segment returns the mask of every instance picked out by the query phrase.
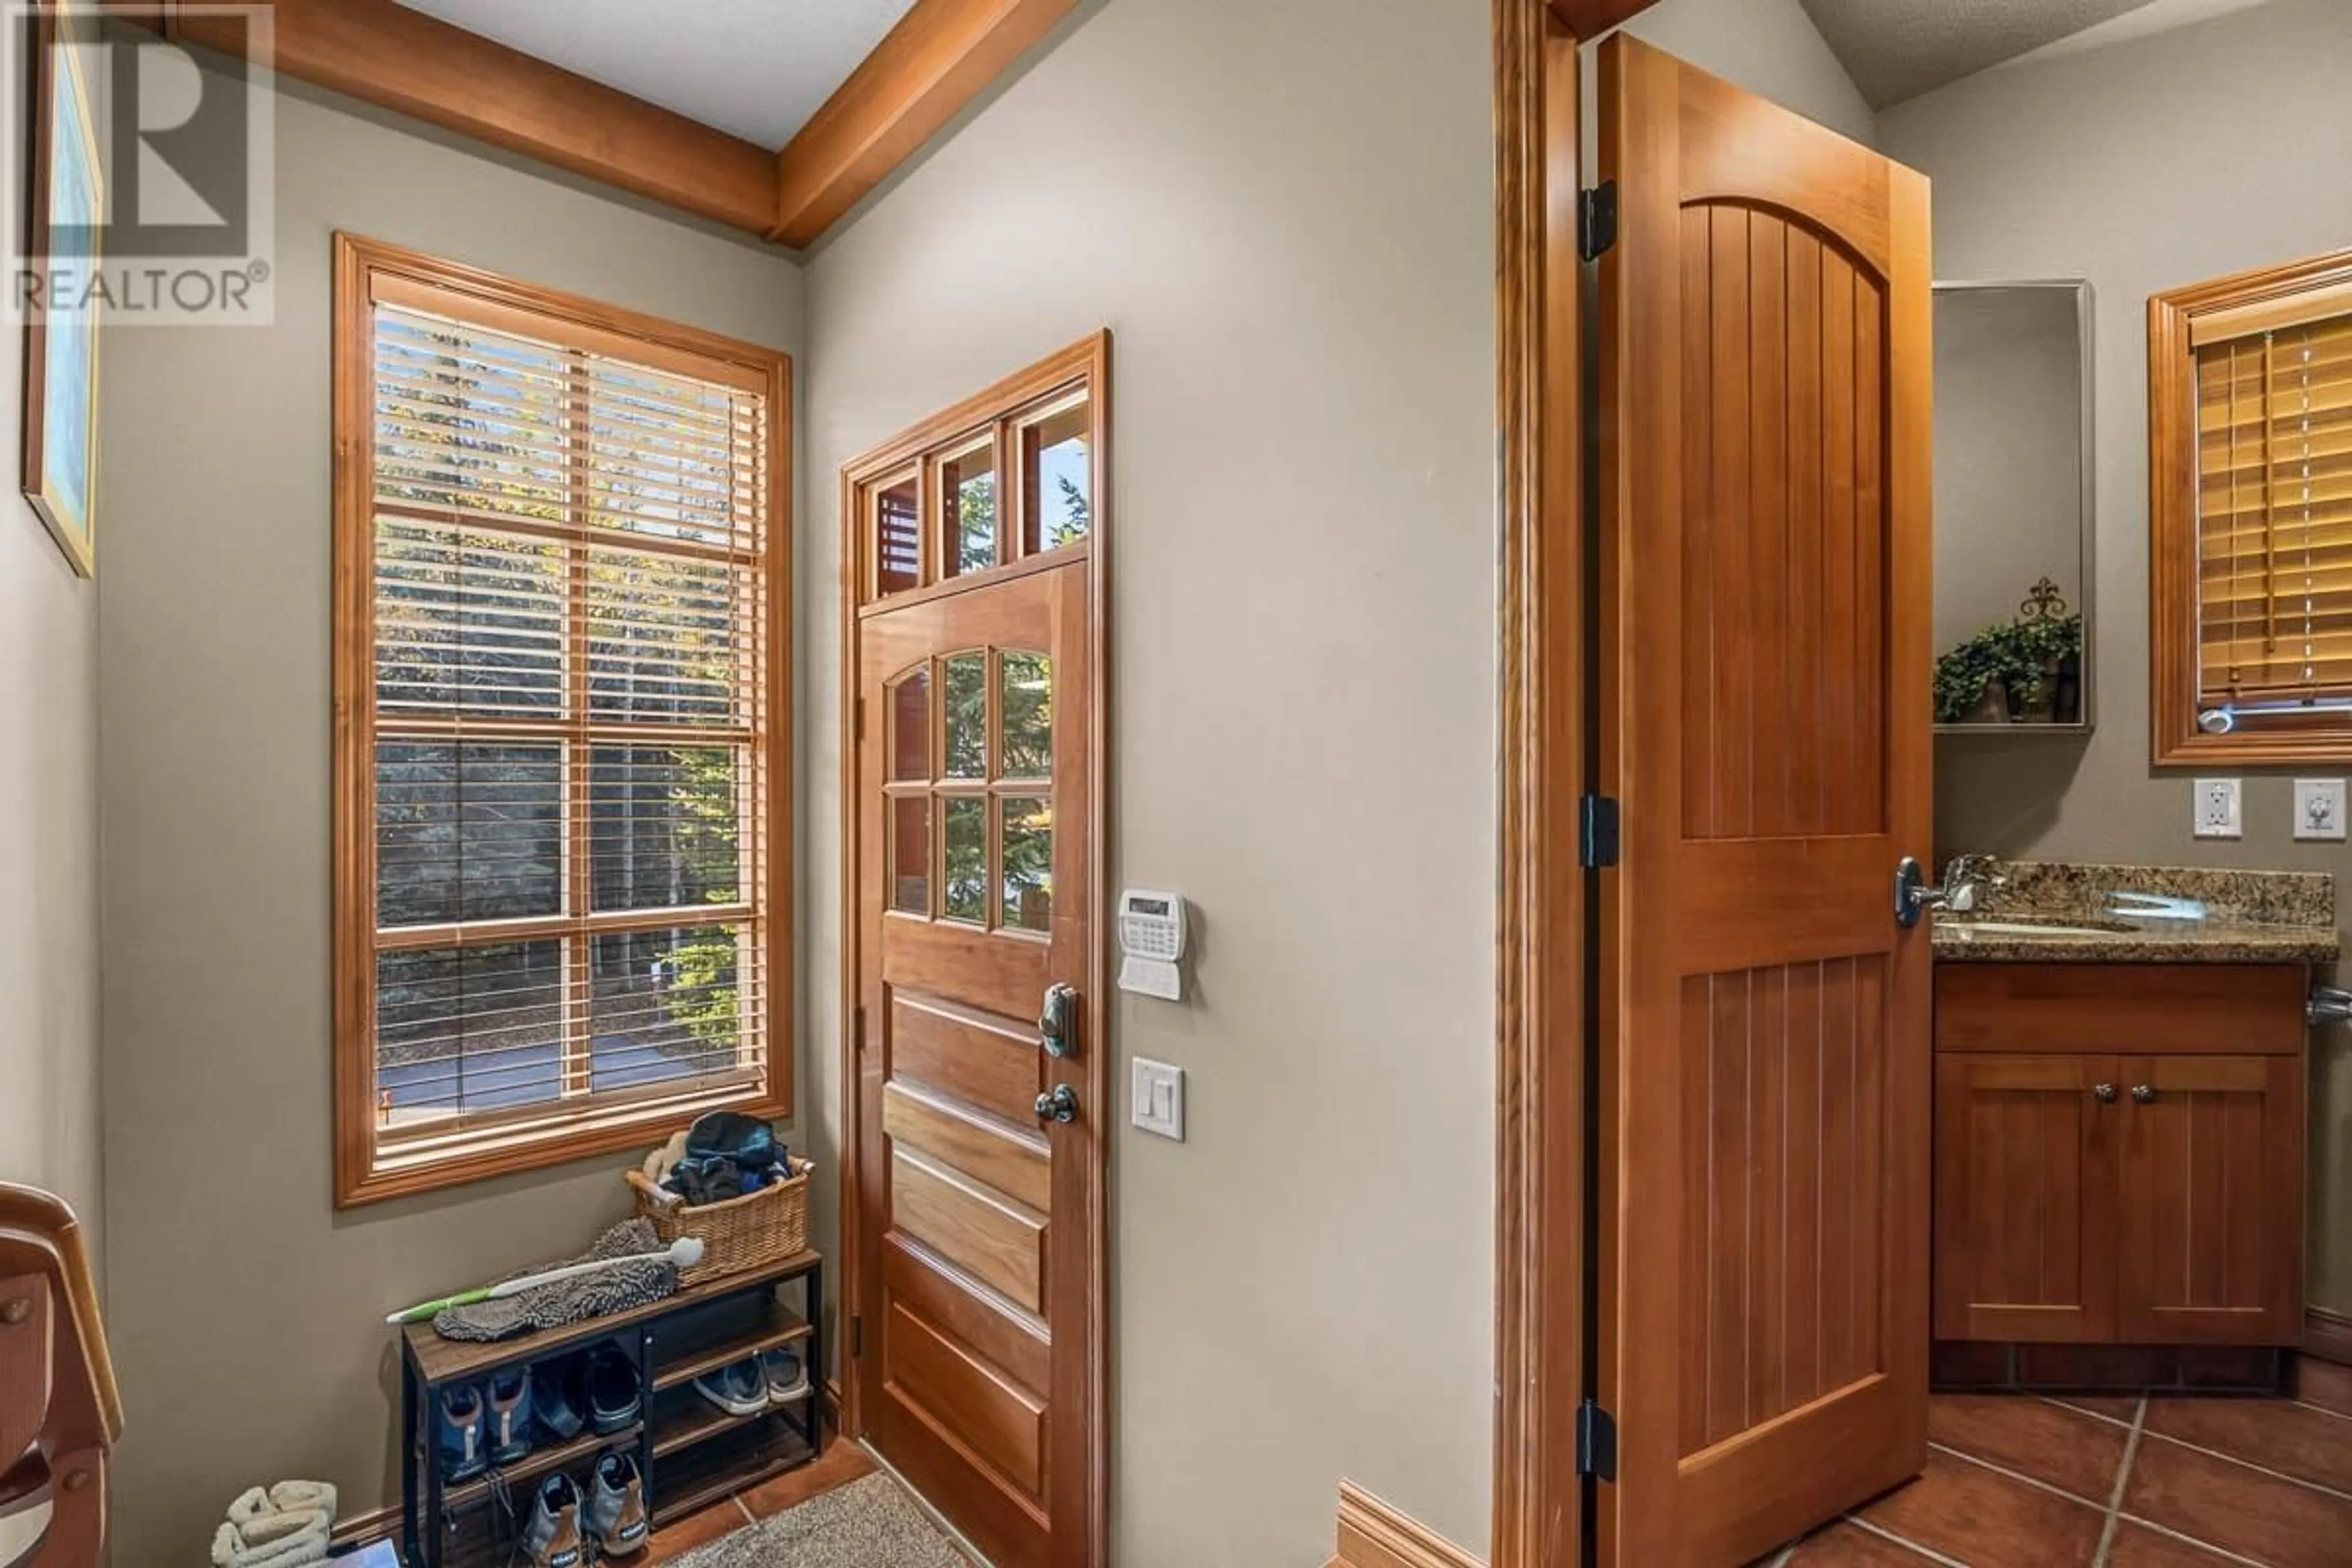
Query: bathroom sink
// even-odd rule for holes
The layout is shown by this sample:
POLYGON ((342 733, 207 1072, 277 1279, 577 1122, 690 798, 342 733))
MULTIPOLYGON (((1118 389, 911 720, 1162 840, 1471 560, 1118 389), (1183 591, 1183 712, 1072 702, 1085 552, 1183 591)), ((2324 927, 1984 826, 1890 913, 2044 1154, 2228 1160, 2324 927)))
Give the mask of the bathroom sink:
POLYGON ((2014 916, 2003 919, 1955 919, 1948 923, 1955 929, 1988 935, 2020 936, 2047 935, 2063 936, 2095 936, 2138 931, 2141 928, 2120 921, 2075 920, 2058 917, 2014 916))

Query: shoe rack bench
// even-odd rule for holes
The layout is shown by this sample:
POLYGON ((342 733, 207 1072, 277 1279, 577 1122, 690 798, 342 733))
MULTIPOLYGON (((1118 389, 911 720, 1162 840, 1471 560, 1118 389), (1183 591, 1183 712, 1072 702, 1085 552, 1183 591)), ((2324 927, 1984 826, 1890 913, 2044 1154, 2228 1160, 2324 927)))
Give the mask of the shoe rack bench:
POLYGON ((824 1266, 820 1254, 804 1253, 688 1289, 649 1306, 489 1344, 444 1340, 425 1322, 402 1331, 402 1559, 404 1568, 461 1568, 506 1563, 539 1479, 561 1468, 583 1479, 597 1456, 613 1447, 629 1451, 643 1479, 647 1510, 657 1530, 720 1499, 821 1458, 824 1437, 817 1394, 825 1363, 821 1326, 824 1266), (573 1440, 533 1448, 524 1458, 463 1483, 444 1482, 434 1439, 440 1394, 450 1386, 486 1382, 494 1373, 585 1352, 609 1343, 635 1366, 643 1403, 639 1419, 615 1433, 584 1430, 573 1440), (691 1386, 697 1376, 771 1348, 800 1344, 811 1392, 786 1406, 739 1417, 709 1405, 691 1386), (498 1504, 501 1487, 513 1503, 511 1521, 498 1504), (779 1293, 796 1285, 794 1310, 779 1293))

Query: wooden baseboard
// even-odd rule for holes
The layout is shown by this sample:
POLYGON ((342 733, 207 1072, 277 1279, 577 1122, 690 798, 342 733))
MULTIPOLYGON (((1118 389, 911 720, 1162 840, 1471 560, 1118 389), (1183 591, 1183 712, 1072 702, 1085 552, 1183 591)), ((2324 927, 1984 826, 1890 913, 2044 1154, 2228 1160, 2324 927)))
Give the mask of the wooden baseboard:
POLYGON ((2306 1310, 2302 1352, 2305 1355, 2346 1365, 2352 1365, 2352 1315, 2310 1306, 2306 1310))
POLYGON ((1338 1520, 1336 1568, 1485 1568, 1478 1559, 1464 1549, 1440 1536, 1351 1482, 1340 1482, 1338 1520))
POLYGON ((331 1543, 337 1550, 356 1549, 376 1542, 396 1540, 401 1528, 401 1507, 395 1502, 367 1512, 350 1516, 339 1521, 332 1533, 331 1543))

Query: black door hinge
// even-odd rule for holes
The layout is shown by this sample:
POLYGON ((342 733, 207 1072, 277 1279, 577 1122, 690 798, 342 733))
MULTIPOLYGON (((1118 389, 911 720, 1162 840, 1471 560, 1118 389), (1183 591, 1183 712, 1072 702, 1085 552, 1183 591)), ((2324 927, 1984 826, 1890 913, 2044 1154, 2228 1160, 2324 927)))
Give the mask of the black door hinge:
POLYGON ((853 1316, 851 1320, 850 1345, 850 1353, 853 1358, 862 1357, 863 1352, 863 1322, 862 1316, 853 1316))
POLYGON ((1576 1424, 1576 1467, 1579 1476, 1591 1476, 1605 1481, 1615 1481, 1617 1471, 1617 1439, 1615 1419, 1589 1397, 1579 1407, 1576 1424))
POLYGON ((863 1004, 858 1004, 853 1007, 853 1042, 856 1048, 862 1050, 866 1044, 866 1014, 863 1004))
POLYGON ((1589 795, 1580 798, 1579 844, 1580 864, 1589 868, 1613 867, 1619 863, 1621 830, 1619 803, 1612 797, 1589 795))
POLYGON ((1580 192, 1578 216, 1579 247, 1583 261, 1594 261, 1614 247, 1618 233, 1618 195, 1616 183, 1612 180, 1580 192))

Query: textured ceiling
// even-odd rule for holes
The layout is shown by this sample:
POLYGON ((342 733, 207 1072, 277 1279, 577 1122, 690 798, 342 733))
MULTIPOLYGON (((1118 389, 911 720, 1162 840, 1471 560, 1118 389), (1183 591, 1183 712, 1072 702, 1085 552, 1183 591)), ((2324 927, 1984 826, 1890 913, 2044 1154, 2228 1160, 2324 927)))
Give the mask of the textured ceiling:
POLYGON ((689 6, 631 0, 401 0, 402 4, 763 146, 780 149, 907 11, 913 0, 697 0, 689 6))
POLYGON ((2149 0, 1800 0, 1871 107, 1881 110, 2148 5, 2149 0))

